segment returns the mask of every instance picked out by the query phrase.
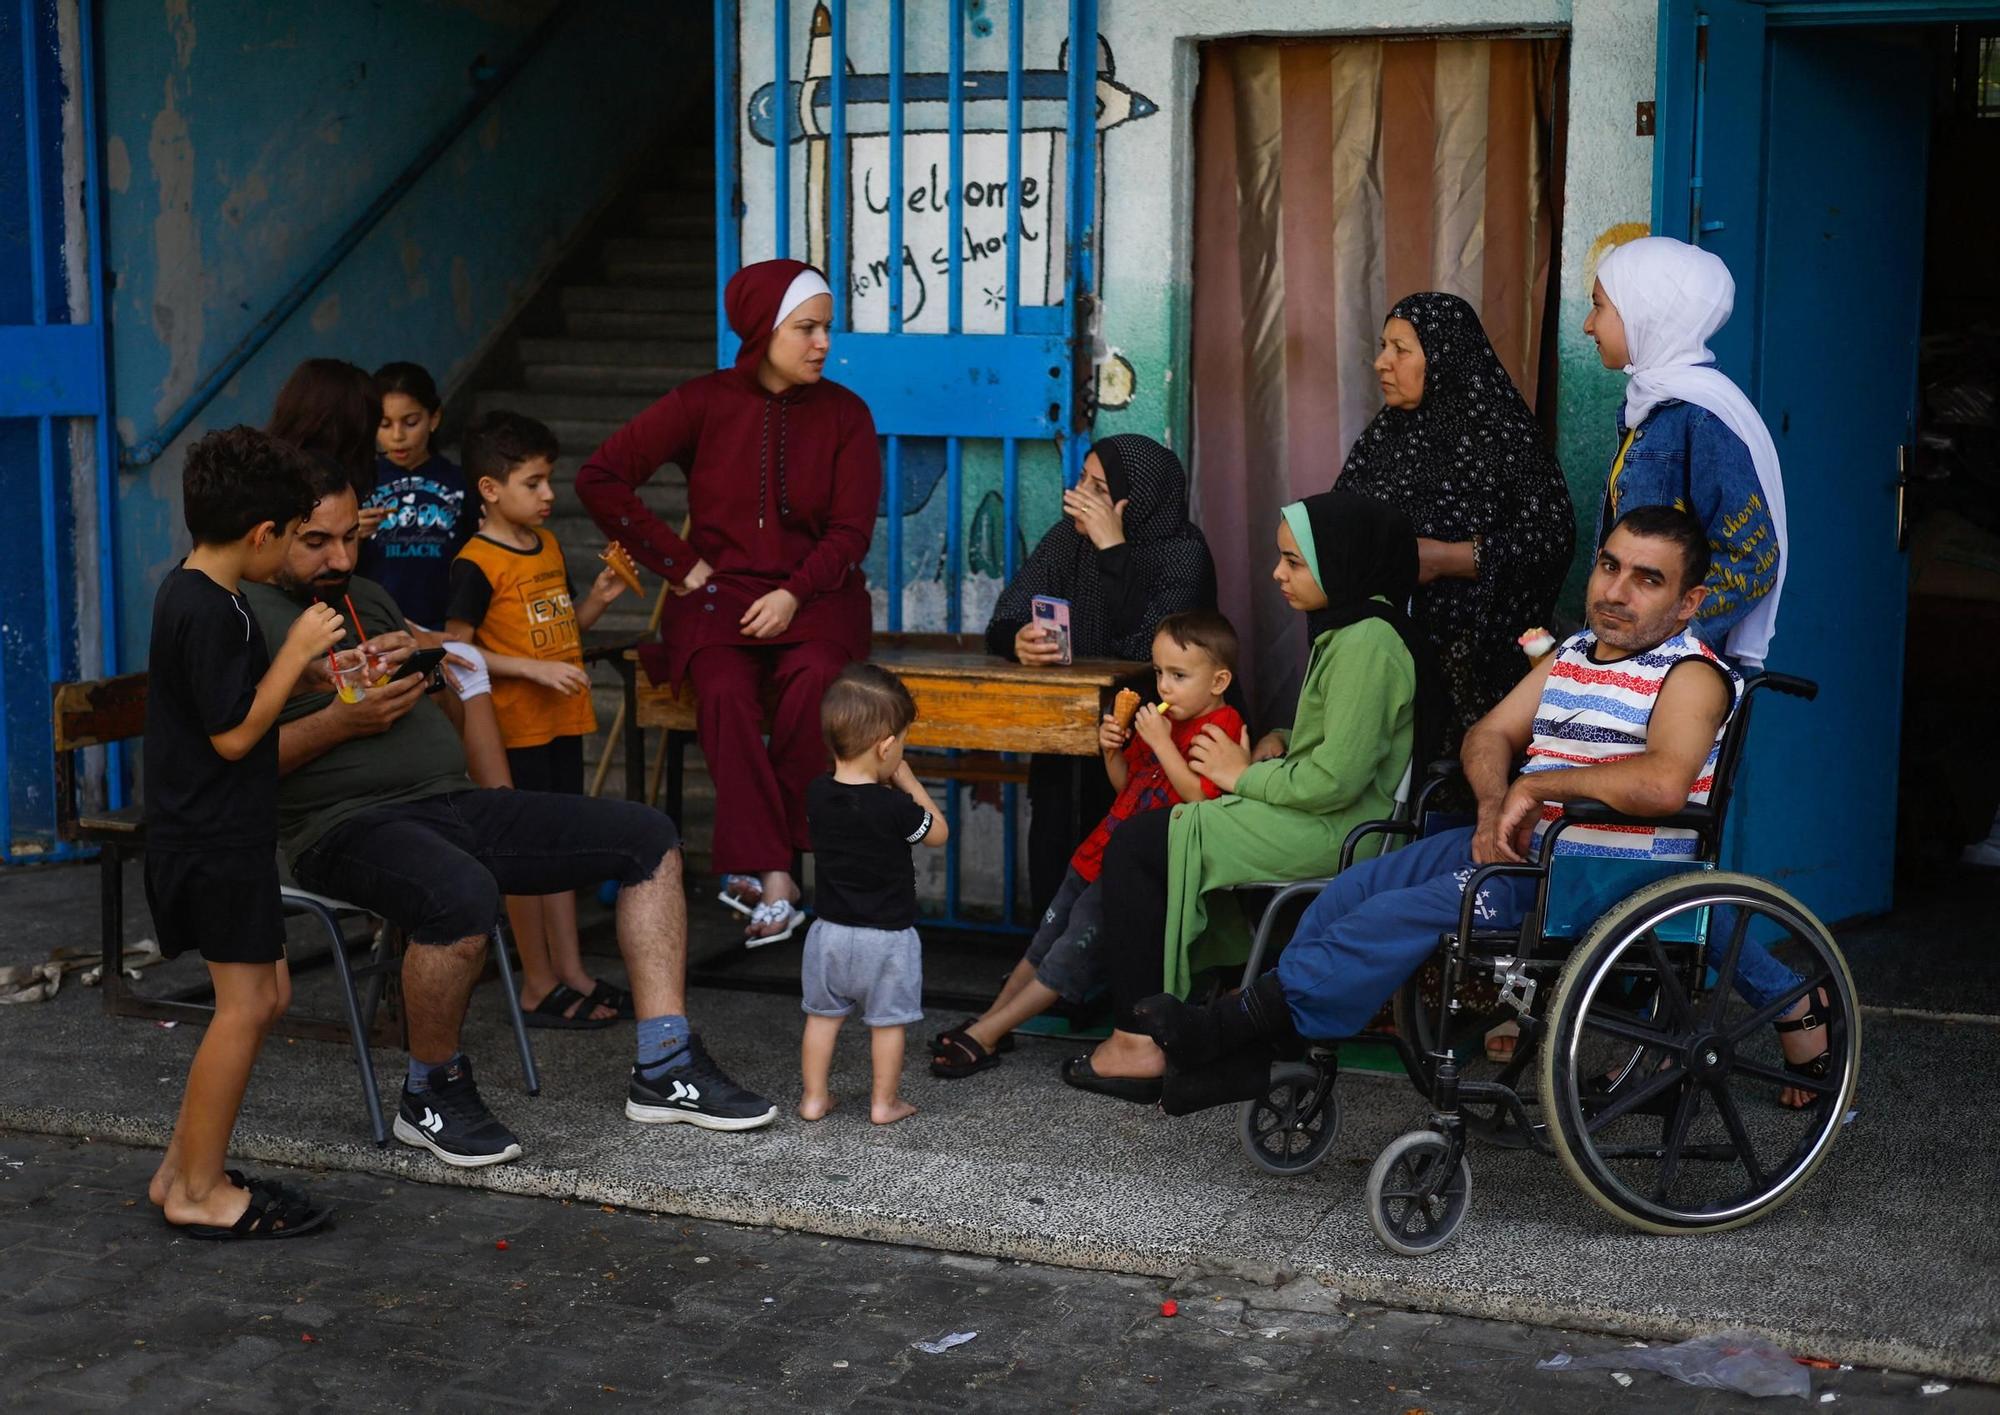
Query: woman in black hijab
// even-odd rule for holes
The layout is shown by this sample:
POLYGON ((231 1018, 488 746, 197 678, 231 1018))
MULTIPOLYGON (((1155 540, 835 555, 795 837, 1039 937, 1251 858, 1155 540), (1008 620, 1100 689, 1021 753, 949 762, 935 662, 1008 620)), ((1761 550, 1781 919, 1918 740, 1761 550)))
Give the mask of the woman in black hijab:
POLYGON ((1406 517, 1382 502, 1335 490, 1283 507, 1277 534, 1278 561, 1272 573, 1289 605, 1305 614, 1313 642, 1287 751, 1280 759, 1252 764, 1247 743, 1226 741, 1211 726, 1189 746, 1189 766, 1225 793, 1214 799, 1134 815, 1111 836, 1103 861, 1101 955, 1113 991, 1114 1032, 1094 1053, 1064 1063, 1063 1078, 1077 1088, 1144 1103, 1159 1099, 1166 1055, 1144 1032, 1135 1006, 1162 992, 1184 998, 1196 974, 1211 967, 1241 964, 1248 954, 1249 933, 1227 890, 1246 881, 1310 879, 1335 872, 1342 843, 1354 825, 1389 816, 1413 764, 1429 757, 1443 712, 1443 692, 1424 643, 1402 612, 1417 576, 1414 533, 1406 517))
MULTIPOLYGON (((1032 625, 1031 602, 1038 595, 1069 601, 1072 655, 1149 663, 1157 623, 1173 614, 1217 605, 1213 562, 1201 531, 1188 518, 1187 475, 1175 453, 1144 435, 1122 434, 1099 439, 1085 460, 1082 480, 1063 495, 1064 519, 1053 525, 997 599, 985 636, 990 653, 1028 665, 1058 663, 1061 652, 1048 632, 1032 625)), ((1108 810, 1113 796, 1103 772, 1084 772, 1080 793, 1073 759, 1042 756, 1030 761, 1029 796, 1032 810, 1028 846, 1031 895, 1035 911, 1045 908, 1060 885, 1081 834, 1108 810)))
POLYGON ((1441 665, 1452 701, 1442 749, 1454 751, 1461 736, 1517 683, 1527 669, 1517 636, 1546 622, 1568 569, 1575 538, 1575 514, 1563 475, 1532 414, 1494 351, 1472 307, 1456 295, 1432 292, 1409 296, 1392 307, 1375 364, 1387 404, 1355 440, 1336 484, 1339 489, 1390 502, 1416 526, 1420 568, 1411 617, 1441 665))

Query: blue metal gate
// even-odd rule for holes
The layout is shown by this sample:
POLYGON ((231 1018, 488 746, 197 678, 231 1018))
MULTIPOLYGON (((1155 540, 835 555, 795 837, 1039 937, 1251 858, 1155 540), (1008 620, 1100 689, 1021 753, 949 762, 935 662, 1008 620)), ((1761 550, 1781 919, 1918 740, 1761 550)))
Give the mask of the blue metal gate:
MULTIPOLYGON (((904 0, 816 3, 798 46, 791 0, 715 0, 717 193, 718 358, 726 366, 738 345, 721 312, 721 288, 743 263, 746 233, 769 257, 802 257, 824 267, 835 294, 830 374, 867 400, 884 443, 883 527, 870 577, 883 596, 877 628, 903 631, 912 566, 904 519, 943 490, 943 541, 919 552, 941 572, 942 602, 920 627, 960 632, 966 624, 966 451, 999 449, 999 550, 989 569, 1011 578, 1021 546, 1022 446, 1055 443, 1064 487, 1076 483, 1088 445, 1099 113, 1097 0, 1066 0, 1066 29, 1056 68, 1030 69, 1025 64, 1030 17, 1022 0, 1008 0, 1004 22, 957 0, 921 6, 917 34, 909 31, 904 0), (1005 70, 967 70, 967 33, 987 39, 1004 23, 1005 70), (865 10, 869 45, 887 44, 879 72, 856 71, 849 8, 865 10), (769 15, 769 47, 740 42, 743 4, 769 15), (910 183, 909 147, 941 139, 944 157, 910 183), (943 71, 912 73, 906 59, 914 43, 936 52, 942 29, 943 71), (1000 261, 998 286, 980 281, 978 305, 967 310, 968 266, 987 268, 1000 261), (991 157, 1004 141, 1004 181, 967 158, 968 136, 991 157), (746 183, 762 184, 762 156, 742 149, 744 131, 769 152, 769 189, 746 201, 746 183), (941 247, 910 242, 912 221, 946 229, 941 247), (795 193, 803 195, 806 241, 800 250, 792 219, 795 193), (1039 300, 1024 298, 1029 266, 1039 266, 1039 300), (865 143, 881 161, 873 169, 858 156, 865 143), (975 234, 967 209, 988 223, 988 234, 975 234), (994 205, 1004 212, 1004 229, 990 230, 994 205), (943 274, 941 311, 930 287, 943 274), (751 210, 764 219, 745 233, 751 210), (1035 172, 1023 158, 1032 143, 1035 172)), ((1003 797, 1002 922, 1013 925, 1017 802, 1011 785, 1003 797)), ((957 916, 959 791, 948 798, 953 830, 946 863, 947 912, 957 916)), ((1054 3, 1035 8, 1052 29, 1054 3)))
MULTIPOLYGON (((94 4, 80 0, 77 32, 64 43, 56 0, 18 0, 0 11, 0 92, 19 95, 0 158, 0 371, 0 493, 12 518, 8 554, 0 559, 0 764, 8 784, 0 799, 0 859, 48 858, 65 852, 54 837, 51 683, 117 670, 111 451, 115 450, 108 405, 96 148, 94 4), (81 116, 83 241, 74 242, 75 197, 64 186, 64 112, 68 105, 81 116), (72 437, 78 419, 94 422, 94 440, 72 437), (86 251, 82 269, 66 266, 65 247, 86 251), (84 622, 82 605, 95 605, 94 623, 84 622), (92 630, 97 646, 84 662, 92 630)), ((114 756, 106 785, 115 806, 120 792, 114 756)))

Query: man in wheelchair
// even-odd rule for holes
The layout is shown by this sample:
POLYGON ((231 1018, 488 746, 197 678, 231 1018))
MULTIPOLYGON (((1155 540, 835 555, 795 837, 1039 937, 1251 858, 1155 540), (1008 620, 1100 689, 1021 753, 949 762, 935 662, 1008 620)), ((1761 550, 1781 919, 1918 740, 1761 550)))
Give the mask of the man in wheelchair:
MULTIPOLYGON (((1171 1114, 1252 1098, 1264 1088, 1273 1057, 1297 1055, 1306 1041, 1355 1036, 1460 922, 1463 890, 1481 865, 1537 859, 1544 832, 1569 801, 1596 800, 1627 817, 1662 819, 1708 799, 1724 729, 1744 690, 1742 677, 1689 631, 1704 596, 1711 555, 1702 523, 1676 508, 1653 506, 1632 509, 1612 527, 1599 553, 1587 590, 1587 630, 1570 638, 1465 736, 1460 759, 1477 803, 1476 825, 1430 836, 1349 869, 1329 883, 1306 912, 1276 968, 1245 989, 1196 1008, 1165 994, 1141 1003, 1137 1014, 1172 1062, 1163 1102, 1171 1114)), ((1697 833, 1673 827, 1569 824, 1557 838, 1554 853, 1632 860, 1694 859, 1697 833)), ((1517 929, 1536 898, 1537 880, 1524 874, 1488 878, 1471 910, 1475 929, 1517 929)), ((1807 1075, 1822 1075, 1828 1042, 1809 995, 1779 1014, 1779 1029, 1788 1064, 1807 1075)), ((1755 940, 1745 939, 1733 981, 1752 1007, 1763 1007, 1803 984, 1755 940)), ((1813 1099, 1801 1092, 1783 1097, 1794 1108, 1813 1099)))

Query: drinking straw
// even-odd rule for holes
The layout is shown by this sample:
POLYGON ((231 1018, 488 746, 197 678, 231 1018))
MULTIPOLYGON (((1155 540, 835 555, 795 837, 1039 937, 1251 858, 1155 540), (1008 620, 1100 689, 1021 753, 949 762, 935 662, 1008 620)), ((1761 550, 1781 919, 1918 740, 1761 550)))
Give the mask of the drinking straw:
POLYGON ((344 601, 361 646, 365 646, 368 642, 361 618, 355 608, 351 599, 351 595, 343 595, 344 601))

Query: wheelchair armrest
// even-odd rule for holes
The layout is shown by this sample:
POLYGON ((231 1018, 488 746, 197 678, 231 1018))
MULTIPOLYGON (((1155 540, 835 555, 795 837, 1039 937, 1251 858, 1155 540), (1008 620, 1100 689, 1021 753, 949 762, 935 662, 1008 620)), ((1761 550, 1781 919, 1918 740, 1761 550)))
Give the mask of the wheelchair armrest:
POLYGON ((1590 799, 1577 799, 1564 804, 1562 819, 1570 824, 1590 826, 1611 825, 1708 830, 1714 826, 1713 808, 1705 804, 1691 804, 1670 815, 1657 817, 1642 817, 1620 812, 1601 801, 1590 799))
POLYGON ((1429 762, 1424 769, 1424 775, 1427 780, 1434 780, 1460 775, 1462 768, 1460 760, 1456 757, 1442 757, 1429 762))
POLYGON ((1343 840, 1339 857, 1339 868, 1343 872, 1352 865, 1355 853, 1361 841, 1372 835, 1391 835, 1414 839, 1419 831, 1415 821, 1391 820, 1377 820, 1360 823, 1351 830, 1343 840))

